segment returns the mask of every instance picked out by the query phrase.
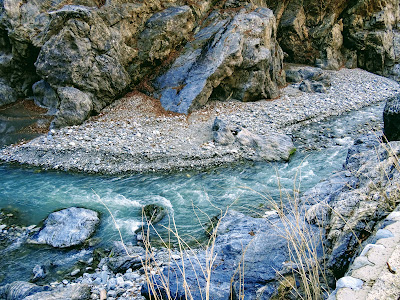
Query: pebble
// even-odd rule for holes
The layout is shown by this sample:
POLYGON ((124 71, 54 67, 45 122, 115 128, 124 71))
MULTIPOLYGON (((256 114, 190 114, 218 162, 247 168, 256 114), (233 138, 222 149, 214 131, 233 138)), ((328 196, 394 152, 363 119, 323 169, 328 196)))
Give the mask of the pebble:
MULTIPOLYGON (((251 153, 242 148, 234 146, 228 147, 213 144, 210 129, 216 115, 224 118, 228 124, 245 127, 252 132, 267 134, 271 132, 289 133, 294 131, 293 126, 299 126, 318 121, 330 116, 340 115, 351 110, 356 110, 384 100, 400 91, 399 84, 389 79, 358 69, 342 69, 338 71, 324 71, 331 76, 331 86, 327 93, 301 93, 294 85, 283 88, 281 97, 273 101, 241 102, 235 101, 217 102, 211 103, 187 116, 183 115, 173 116, 166 114, 161 116, 155 112, 153 103, 145 97, 138 95, 118 100, 109 107, 104 109, 101 115, 81 125, 52 131, 52 139, 42 136, 24 144, 8 147, 0 151, 0 160, 11 161, 41 166, 55 169, 112 174, 128 172, 159 171, 181 169, 201 169, 251 158, 251 153), (103 158, 113 156, 112 164, 110 159, 103 158), (45 156, 40 154, 44 151, 48 151, 45 156)), ((335 133, 328 134, 330 130, 324 130, 319 136, 336 138, 335 133)), ((339 144, 344 142, 338 139, 339 144)))

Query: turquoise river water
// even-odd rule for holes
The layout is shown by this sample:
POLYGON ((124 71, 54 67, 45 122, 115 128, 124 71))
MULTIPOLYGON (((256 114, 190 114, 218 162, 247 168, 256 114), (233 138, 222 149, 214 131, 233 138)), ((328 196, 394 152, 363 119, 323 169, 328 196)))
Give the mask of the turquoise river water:
MULTIPOLYGON (((241 164, 234 167, 217 168, 207 172, 184 172, 172 174, 139 174, 119 176, 98 176, 51 171, 0 164, 0 207, 18 211, 21 224, 27 225, 38 224, 46 218, 48 214, 56 210, 73 206, 89 208, 101 212, 101 223, 94 236, 100 240, 96 247, 111 248, 112 242, 119 239, 118 233, 110 215, 107 211, 103 203, 111 210, 126 242, 135 241, 135 231, 142 223, 141 210, 143 205, 156 203, 166 207, 175 220, 178 231, 187 240, 204 238, 204 231, 202 225, 208 221, 206 214, 211 217, 217 214, 219 209, 225 210, 228 206, 246 213, 259 213, 262 205, 269 207, 266 198, 280 201, 282 193, 293 193, 294 186, 303 192, 342 167, 351 138, 345 137, 346 143, 314 151, 299 151, 287 163, 253 163, 241 164)), ((94 249, 55 250, 45 246, 29 246, 22 244, 0 250, 0 285, 15 280, 29 280, 34 266, 38 264, 47 265, 51 262, 60 262, 54 269, 55 274, 70 269, 78 259, 88 259, 94 249)), ((323 125, 332 132, 339 131, 345 126, 351 129, 346 122, 357 125, 357 118, 351 115, 334 119, 323 125)), ((165 237, 167 231, 163 226, 169 227, 171 218, 164 218, 156 227, 165 237)), ((380 114, 381 105, 374 108, 368 108, 365 113, 373 119, 380 114)), ((314 135, 321 127, 314 125, 307 130, 314 135)), ((366 121, 358 112, 358 121, 366 121)), ((337 137, 339 141, 343 141, 343 134, 337 137)))

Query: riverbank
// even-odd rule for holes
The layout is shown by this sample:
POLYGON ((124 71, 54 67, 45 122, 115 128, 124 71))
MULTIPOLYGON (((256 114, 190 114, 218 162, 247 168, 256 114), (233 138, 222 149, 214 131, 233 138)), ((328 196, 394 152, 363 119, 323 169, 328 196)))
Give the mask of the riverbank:
POLYGON ((245 103, 230 99, 225 102, 212 102, 202 109, 188 115, 167 112, 163 110, 158 101, 136 92, 127 95, 81 125, 54 130, 29 142, 7 147, 0 152, 0 160, 52 169, 93 173, 112 174, 132 172, 168 171, 188 169, 202 169, 247 160, 253 160, 253 152, 239 144, 225 146, 214 143, 211 129, 216 116, 232 127, 241 126, 260 136, 267 136, 272 133, 289 134, 303 125, 386 100, 400 91, 399 84, 389 79, 358 69, 342 69, 338 71, 323 71, 329 78, 330 84, 325 93, 313 93, 303 92, 298 89, 299 84, 292 84, 281 90, 281 97, 272 101, 263 100, 245 103))

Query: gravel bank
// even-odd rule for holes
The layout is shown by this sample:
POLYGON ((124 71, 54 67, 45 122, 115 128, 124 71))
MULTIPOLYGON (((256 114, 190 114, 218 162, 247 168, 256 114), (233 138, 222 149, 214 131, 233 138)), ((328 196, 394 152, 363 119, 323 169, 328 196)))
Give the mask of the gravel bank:
POLYGON ((311 93, 301 92, 296 84, 283 88, 281 97, 273 101, 262 100, 257 102, 245 103, 233 100, 222 102, 211 102, 204 108, 189 115, 184 115, 165 112, 157 101, 138 93, 133 93, 117 101, 98 116, 93 117, 82 125, 53 130, 47 134, 26 143, 8 147, 0 151, 0 160, 38 166, 45 168, 95 173, 112 174, 128 172, 167 171, 186 169, 199 169, 246 160, 252 160, 254 153, 248 149, 239 145, 222 146, 213 144, 211 128, 214 120, 217 116, 233 126, 239 125, 257 134, 267 135, 271 132, 276 132, 289 134, 303 125, 318 121, 330 116, 335 116, 382 101, 400 91, 399 84, 389 79, 358 69, 342 69, 338 71, 325 71, 330 77, 331 86, 327 89, 327 93, 311 93))

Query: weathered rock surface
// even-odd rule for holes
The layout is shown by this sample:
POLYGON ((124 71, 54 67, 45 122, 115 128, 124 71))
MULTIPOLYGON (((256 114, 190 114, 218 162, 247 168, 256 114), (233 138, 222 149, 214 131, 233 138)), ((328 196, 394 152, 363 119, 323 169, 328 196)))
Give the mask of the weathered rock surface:
POLYGON ((30 241, 31 243, 40 244, 47 244, 59 248, 69 247, 81 244, 93 234, 99 221, 98 213, 88 209, 72 207, 70 208, 61 210, 50 214, 45 221, 44 225, 41 229, 30 241))
MULTIPOLYGON (((288 62, 315 64, 323 68, 337 69, 344 65, 348 67, 361 67, 380 74, 400 78, 400 34, 397 29, 399 18, 399 0, 347 1, 332 1, 321 6, 317 0, 256 1, 259 8, 255 9, 251 1, 227 1, 213 6, 211 0, 198 3, 181 0, 157 0, 140 3, 136 1, 117 1, 79 0, 70 1, 4 0, 0 4, 0 105, 34 94, 37 103, 43 106, 50 106, 50 114, 55 114, 55 107, 63 114, 64 107, 55 105, 55 98, 51 91, 66 87, 72 87, 91 95, 91 112, 82 114, 88 116, 92 112, 97 113, 135 85, 149 93, 154 92, 151 82, 154 78, 155 93, 166 109, 186 113, 204 105, 210 98, 224 100, 231 97, 243 101, 251 101, 279 96, 278 86, 284 85, 284 71, 282 71, 283 49, 286 53, 288 62), (42 80, 50 85, 44 89, 43 83, 32 88, 33 84, 42 80), (183 46, 183 52, 175 59, 183 46)), ((305 89, 324 93, 324 87, 318 84, 305 89)))
POLYGON ((221 14, 216 11, 212 13, 205 23, 206 24, 194 37, 194 41, 187 44, 182 53, 175 61, 167 72, 155 80, 156 97, 160 97, 161 103, 165 109, 181 113, 187 113, 205 104, 210 97, 226 99, 230 96, 243 101, 259 100, 265 98, 273 98, 279 96, 278 84, 284 84, 282 65, 283 54, 279 46, 276 42, 276 22, 271 10, 263 8, 261 9, 243 10, 235 15, 227 13, 221 14))
POLYGON ((65 87, 61 88, 58 88, 57 92, 60 100, 60 104, 59 109, 52 124, 53 126, 57 128, 70 125, 74 125, 81 124, 89 115, 93 108, 92 95, 83 92, 75 88, 71 87, 65 87))
POLYGON ((46 299, 53 300, 60 299, 83 300, 90 298, 90 289, 88 285, 82 284, 71 285, 64 287, 51 289, 51 288, 47 286, 43 287, 30 283, 21 281, 17 281, 10 284, 0 287, 0 296, 2 299, 13 300, 19 300, 23 299, 30 300, 35 300, 46 299))
MULTIPOLYGON (((223 218, 218 230, 218 235, 213 253, 200 251, 195 259, 189 252, 185 256, 185 279, 192 296, 195 300, 201 297, 200 293, 205 291, 206 284, 201 267, 205 267, 207 259, 216 255, 216 259, 213 265, 210 288, 210 299, 227 299, 239 297, 240 292, 253 300, 257 294, 257 299, 268 299, 275 293, 281 277, 277 273, 284 275, 292 272, 292 268, 287 263, 291 258, 288 251, 287 233, 285 229, 295 224, 293 217, 289 216, 283 221, 275 215, 268 218, 252 218, 234 211, 229 211, 223 218), (241 274, 245 274, 244 286, 242 281, 241 274)), ((179 270, 181 263, 179 259, 164 270, 164 275, 170 274, 169 279, 170 295, 179 298, 185 296, 185 288, 183 284, 183 276, 179 270)), ((319 229, 301 222, 297 226, 310 237, 309 242, 318 245, 318 241, 311 237, 318 237, 319 229)), ((147 285, 143 285, 142 294, 149 300, 149 292, 147 285)), ((161 294, 167 297, 164 290, 159 286, 161 294)))
POLYGON ((397 184, 400 179, 400 173, 396 166, 397 162, 395 155, 399 154, 400 145, 398 141, 387 144, 380 144, 376 136, 372 135, 363 137, 355 141, 354 146, 350 148, 344 167, 344 171, 323 182, 306 194, 303 200, 308 201, 311 206, 306 213, 307 219, 313 223, 324 225, 330 224, 327 233, 327 249, 331 249, 328 264, 334 275, 339 277, 343 276, 355 253, 363 240, 367 238, 378 222, 397 206, 400 198, 397 184))
POLYGON ((400 141, 400 94, 390 98, 386 103, 383 114, 384 128, 384 135, 388 141, 400 141))

